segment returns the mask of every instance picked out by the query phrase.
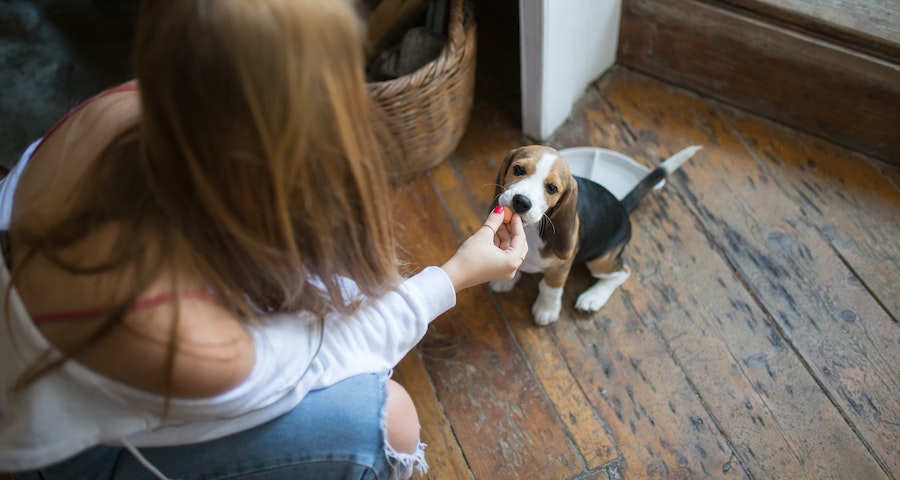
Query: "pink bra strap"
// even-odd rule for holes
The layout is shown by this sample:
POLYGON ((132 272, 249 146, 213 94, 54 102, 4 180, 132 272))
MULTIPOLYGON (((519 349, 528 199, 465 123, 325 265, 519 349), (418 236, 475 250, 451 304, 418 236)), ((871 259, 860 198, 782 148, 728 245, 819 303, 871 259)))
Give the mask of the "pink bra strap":
MULTIPOLYGON (((109 309, 95 308, 82 309, 48 313, 36 315, 32 315, 32 321, 37 325, 61 321, 76 320, 94 318, 101 316, 109 312, 109 309)), ((175 294, 171 293, 168 293, 137 300, 132 307, 130 311, 138 311, 151 308, 172 302, 175 298, 175 294)), ((213 294, 205 290, 194 290, 181 293, 180 297, 214 301, 216 298, 213 294)))

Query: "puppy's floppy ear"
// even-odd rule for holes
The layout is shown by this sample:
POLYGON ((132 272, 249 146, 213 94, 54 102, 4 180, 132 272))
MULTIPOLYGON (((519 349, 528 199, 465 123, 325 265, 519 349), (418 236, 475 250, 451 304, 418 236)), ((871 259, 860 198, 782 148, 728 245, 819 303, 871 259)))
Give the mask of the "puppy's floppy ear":
POLYGON ((549 220, 543 220, 542 237, 546 246, 559 258, 567 258, 573 254, 577 239, 577 209, 578 187, 574 177, 568 174, 565 186, 562 190, 561 197, 548 216, 549 220))
POLYGON ((508 152, 506 156, 499 167, 495 183, 495 190, 491 207, 491 209, 497 206, 499 197, 505 190, 504 182, 509 168, 519 149, 517 148, 508 152))

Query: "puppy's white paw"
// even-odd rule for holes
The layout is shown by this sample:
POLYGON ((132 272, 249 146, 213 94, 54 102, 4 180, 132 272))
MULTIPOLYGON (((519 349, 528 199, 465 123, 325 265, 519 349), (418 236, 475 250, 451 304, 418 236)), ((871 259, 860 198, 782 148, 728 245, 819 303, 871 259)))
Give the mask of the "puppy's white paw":
POLYGON ((502 293, 511 291, 514 287, 520 278, 521 273, 517 271, 512 279, 508 280, 502 280, 490 281, 489 284, 490 289, 494 292, 502 293))
POLYGON ((601 309, 609 299, 614 291, 614 289, 597 289, 591 288, 584 292, 577 298, 575 306, 578 310, 586 312, 595 312, 601 309))
POLYGON ((535 323, 539 326, 546 326, 557 321, 560 315, 561 309, 561 301, 557 299, 552 299, 546 302, 542 302, 540 296, 531 309, 535 323))
POLYGON ((536 300, 532 308, 532 313, 536 324, 540 326, 545 326, 557 321, 560 315, 562 305, 561 301, 563 292, 563 288, 556 288, 548 286, 543 279, 539 284, 539 292, 536 300))
POLYGON ((630 271, 626 266, 625 270, 609 274, 597 275, 598 281, 578 297, 575 305, 576 309, 587 312, 595 312, 602 308, 607 302, 616 289, 626 281, 630 274, 630 271))

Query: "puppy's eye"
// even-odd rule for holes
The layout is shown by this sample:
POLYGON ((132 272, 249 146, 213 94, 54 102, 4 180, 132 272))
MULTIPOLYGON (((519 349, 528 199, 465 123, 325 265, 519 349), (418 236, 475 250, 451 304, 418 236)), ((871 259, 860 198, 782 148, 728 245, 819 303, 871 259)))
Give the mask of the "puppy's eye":
POLYGON ((514 175, 518 176, 522 176, 526 174, 525 168, 520 165, 515 165, 513 169, 513 171, 514 175))
POLYGON ((545 189, 548 194, 554 194, 558 192, 558 189, 556 185, 552 184, 545 184, 545 189))

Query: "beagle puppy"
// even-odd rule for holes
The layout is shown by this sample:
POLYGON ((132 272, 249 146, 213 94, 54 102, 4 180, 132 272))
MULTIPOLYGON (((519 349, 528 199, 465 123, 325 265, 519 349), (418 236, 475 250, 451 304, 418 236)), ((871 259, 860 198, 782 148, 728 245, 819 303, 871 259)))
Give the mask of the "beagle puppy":
POLYGON ((631 273, 624 263, 622 253, 631 236, 630 213, 644 196, 657 184, 687 161, 700 147, 688 147, 661 164, 638 183, 621 201, 605 188, 590 180, 572 175, 567 162, 556 149, 535 145, 513 149, 504 159, 498 172, 493 208, 499 204, 518 213, 523 222, 529 247, 527 255, 512 280, 490 282, 494 292, 511 291, 522 273, 544 273, 539 285, 539 294, 532 308, 533 319, 540 327, 556 322, 560 314, 563 289, 573 263, 584 263, 597 281, 577 298, 575 308, 590 312, 599 310, 631 273))

